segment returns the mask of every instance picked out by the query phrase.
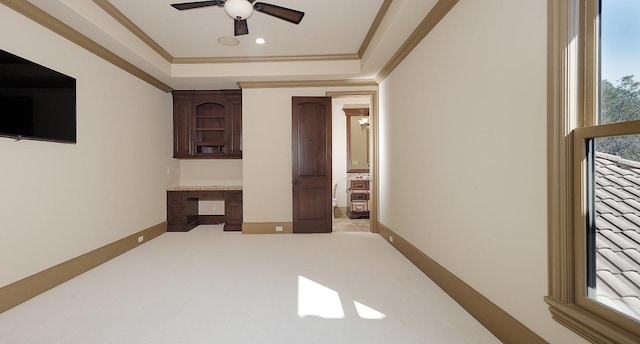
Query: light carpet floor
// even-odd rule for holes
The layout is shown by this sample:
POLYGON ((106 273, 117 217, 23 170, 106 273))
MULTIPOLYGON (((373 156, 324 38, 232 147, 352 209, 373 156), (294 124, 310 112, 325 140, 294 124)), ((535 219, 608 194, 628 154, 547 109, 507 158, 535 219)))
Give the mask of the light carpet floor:
POLYGON ((377 234, 359 232, 301 235, 247 235, 223 232, 220 226, 200 226, 187 233, 167 233, 0 315, 0 344, 69 344, 102 343, 116 344, 237 343, 350 343, 392 343, 396 344, 425 343, 499 343, 499 341, 405 258, 377 234))

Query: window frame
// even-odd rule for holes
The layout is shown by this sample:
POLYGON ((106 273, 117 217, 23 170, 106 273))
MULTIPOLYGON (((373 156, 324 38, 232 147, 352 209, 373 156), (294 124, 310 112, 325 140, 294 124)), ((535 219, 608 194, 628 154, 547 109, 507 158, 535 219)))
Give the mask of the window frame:
POLYGON ((545 298, 554 319, 593 343, 640 343, 640 323, 618 313, 586 297, 586 216, 585 188, 586 168, 586 143, 590 138, 640 133, 640 121, 596 125, 599 80, 598 67, 599 62, 598 33, 598 0, 548 0, 548 129, 547 133, 548 153, 548 223, 549 293, 545 298))

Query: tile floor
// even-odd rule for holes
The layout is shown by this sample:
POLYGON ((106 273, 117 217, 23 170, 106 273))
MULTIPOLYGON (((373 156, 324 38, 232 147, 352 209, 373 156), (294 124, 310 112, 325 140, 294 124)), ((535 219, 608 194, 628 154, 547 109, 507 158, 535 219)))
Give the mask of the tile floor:
POLYGON ((346 217, 335 217, 333 219, 332 228, 333 232, 370 232, 370 219, 350 219, 346 217))

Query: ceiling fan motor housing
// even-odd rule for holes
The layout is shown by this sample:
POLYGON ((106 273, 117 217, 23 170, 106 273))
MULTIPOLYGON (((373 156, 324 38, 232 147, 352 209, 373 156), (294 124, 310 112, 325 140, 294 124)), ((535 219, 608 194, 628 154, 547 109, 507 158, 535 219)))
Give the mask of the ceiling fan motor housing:
POLYGON ((253 5, 249 1, 245 0, 227 0, 224 4, 224 8, 227 15, 233 19, 241 20, 245 20, 251 16, 253 12, 253 5))

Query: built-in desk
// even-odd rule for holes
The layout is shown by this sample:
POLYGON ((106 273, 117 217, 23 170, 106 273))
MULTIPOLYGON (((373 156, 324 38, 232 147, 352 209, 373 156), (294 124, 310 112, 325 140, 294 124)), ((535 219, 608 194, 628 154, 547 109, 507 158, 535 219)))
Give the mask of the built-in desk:
POLYGON ((242 194, 242 186, 190 186, 188 187, 172 187, 167 189, 167 231, 172 232, 185 232, 190 230, 200 224, 217 224, 224 223, 224 231, 241 231, 243 217, 242 194), (224 215, 199 215, 198 210, 198 204, 199 200, 205 200, 209 201, 224 200, 224 215))

